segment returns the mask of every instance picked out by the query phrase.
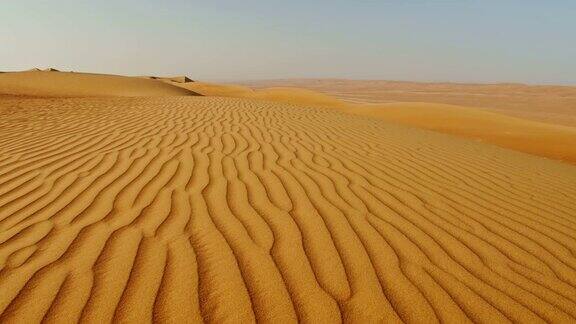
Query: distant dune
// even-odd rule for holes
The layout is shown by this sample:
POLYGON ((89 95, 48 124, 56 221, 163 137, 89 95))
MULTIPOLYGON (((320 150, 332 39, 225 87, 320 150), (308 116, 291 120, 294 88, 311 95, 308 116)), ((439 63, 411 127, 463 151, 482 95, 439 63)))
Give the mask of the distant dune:
POLYGON ((184 83, 195 82, 186 76, 177 76, 175 77, 163 77, 157 78, 159 77, 153 77, 156 79, 167 80, 179 83, 184 83))
POLYGON ((173 86, 160 81, 112 75, 66 72, 59 72, 53 68, 42 71, 35 70, 31 71, 6 73, 0 74, 0 94, 48 97, 82 97, 105 96, 164 96, 187 95, 197 95, 191 91, 173 86))
POLYGON ((303 88, 327 94, 354 103, 370 103, 419 102, 438 103, 472 107, 530 120, 568 126, 576 127, 576 86, 547 86, 504 83, 500 84, 475 84, 407 82, 372 80, 313 79, 289 79, 252 82, 241 83, 258 89, 274 87, 292 87, 303 88))
POLYGON ((167 81, 168 83, 173 82, 180 83, 184 83, 195 82, 195 81, 186 76, 178 76, 168 77, 148 76, 140 76, 140 78, 143 78, 156 80, 167 81))
POLYGON ((488 144, 510 138, 519 151, 523 140, 540 150, 564 140, 561 126, 536 123, 466 107, 432 104, 353 105, 313 91, 281 88, 257 90, 239 86, 53 72, 24 72, 0 76, 0 90, 13 94, 0 97, 0 323, 139 323, 156 322, 179 323, 402 323, 576 323, 576 166, 488 144), (97 98, 63 98, 89 95, 97 98))
POLYGON ((218 84, 212 83, 198 82, 182 84, 176 84, 179 82, 170 82, 170 83, 183 88, 194 91, 206 96, 217 96, 258 99, 288 103, 303 105, 311 105, 317 107, 336 107, 343 108, 349 105, 339 100, 324 94, 306 89, 290 88, 280 88, 282 87, 261 89, 255 91, 250 88, 236 85, 218 84))

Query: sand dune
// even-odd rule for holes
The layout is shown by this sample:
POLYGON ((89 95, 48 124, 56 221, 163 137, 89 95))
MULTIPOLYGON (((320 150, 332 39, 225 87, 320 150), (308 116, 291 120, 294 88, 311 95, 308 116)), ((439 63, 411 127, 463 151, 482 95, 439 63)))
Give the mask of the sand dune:
POLYGON ((576 167, 485 144, 327 108, 321 109, 253 99, 194 97, 163 98, 4 99, 0 106, 0 323, 67 322, 214 322, 334 323, 342 321, 362 323, 567 322, 576 322, 576 167))
POLYGON ((196 82, 180 86, 207 96, 221 96, 241 98, 254 98, 279 102, 318 107, 330 107, 341 111, 358 115, 369 116, 387 121, 464 137, 497 145, 502 147, 576 164, 576 128, 531 121, 469 107, 442 104, 406 102, 389 104, 356 104, 342 101, 322 93, 305 89, 293 88, 272 88, 252 89, 247 87, 232 85, 211 84, 196 82))
POLYGON ((327 95, 317 92, 305 89, 295 88, 288 88, 278 87, 254 90, 248 87, 236 85, 221 84, 201 82, 196 82, 184 84, 179 84, 173 82, 174 85, 196 92, 205 96, 217 96, 241 98, 259 99, 299 105, 304 105, 324 108, 326 107, 345 108, 349 106, 347 103, 327 95))
POLYGON ((53 68, 48 71, 32 71, 5 73, 0 75, 0 94, 11 95, 46 97, 83 97, 106 96, 176 96, 197 95, 193 92, 160 81, 113 75, 65 72, 59 72, 53 68))
POLYGON ((532 154, 576 164, 576 128, 555 125, 531 121, 466 107, 441 104, 419 103, 396 103, 373 106, 369 105, 355 105, 347 110, 355 113, 378 118, 387 121, 469 138, 532 154))
POLYGON ((520 151, 564 161, 576 164, 576 146, 572 145, 576 138, 576 129, 561 127, 488 113, 464 107, 423 103, 403 103, 372 105, 348 103, 322 93, 305 89, 276 87, 253 90, 243 86, 194 82, 186 76, 168 77, 152 77, 138 78, 108 75, 61 72, 55 69, 48 69, 41 71, 37 69, 33 71, 3 74, 0 78, 0 95, 19 96, 68 97, 119 96, 151 96, 200 95, 256 99, 318 107, 333 107, 345 112, 369 116, 393 122, 475 139, 520 151), (48 71, 59 73, 46 73, 48 71))
POLYGON ((238 98, 246 97, 252 95, 255 91, 248 87, 243 86, 226 84, 222 84, 203 82, 196 82, 181 84, 170 82, 176 86, 190 90, 198 93, 205 96, 237 97, 238 98))
POLYGON ((484 110, 535 121, 576 127, 576 86, 570 86, 509 84, 471 84, 406 82, 375 80, 310 79, 289 79, 287 80, 274 80, 243 83, 250 86, 259 89, 274 87, 297 87, 324 93, 354 103, 374 103, 419 102, 438 103, 480 108, 484 110))
POLYGON ((185 83, 194 82, 194 81, 186 76, 177 76, 175 77, 161 77, 157 79, 172 81, 173 82, 181 83, 185 83))
POLYGON ((186 76, 177 76, 169 77, 149 76, 140 76, 138 77, 143 78, 157 80, 163 81, 169 83, 186 83, 195 82, 195 81, 186 76))

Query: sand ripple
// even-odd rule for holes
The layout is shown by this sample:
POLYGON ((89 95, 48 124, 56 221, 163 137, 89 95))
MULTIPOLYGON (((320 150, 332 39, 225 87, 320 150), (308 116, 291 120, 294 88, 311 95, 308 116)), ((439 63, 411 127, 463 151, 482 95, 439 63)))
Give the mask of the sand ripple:
POLYGON ((269 322, 455 322, 576 322, 576 167, 475 142, 329 110, 307 108, 240 99, 179 97, 147 99, 5 99, 0 112, 0 322, 65 322, 269 322))

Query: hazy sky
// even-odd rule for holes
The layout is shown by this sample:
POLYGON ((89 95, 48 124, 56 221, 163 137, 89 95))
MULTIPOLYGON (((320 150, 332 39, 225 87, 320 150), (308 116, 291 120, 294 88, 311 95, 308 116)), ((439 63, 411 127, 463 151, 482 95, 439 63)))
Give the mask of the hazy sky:
POLYGON ((126 0, 0 0, 0 70, 17 70, 35 67, 53 67, 68 70, 139 75, 186 74, 195 79, 219 80, 308 77, 437 81, 516 82, 576 84, 576 0, 379 0, 373 1, 351 0, 126 0))

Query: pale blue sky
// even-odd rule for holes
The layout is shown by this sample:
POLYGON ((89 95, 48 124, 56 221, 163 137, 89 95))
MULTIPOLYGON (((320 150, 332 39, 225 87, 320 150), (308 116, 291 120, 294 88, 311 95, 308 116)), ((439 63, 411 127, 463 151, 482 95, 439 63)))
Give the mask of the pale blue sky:
POLYGON ((15 70, 47 66, 70 70, 137 75, 144 74, 186 74, 195 79, 219 80, 312 77, 436 81, 556 83, 563 84, 576 84, 576 0, 308 0, 267 1, 263 0, 114 0, 1 0, 0 5, 0 70, 15 70))

